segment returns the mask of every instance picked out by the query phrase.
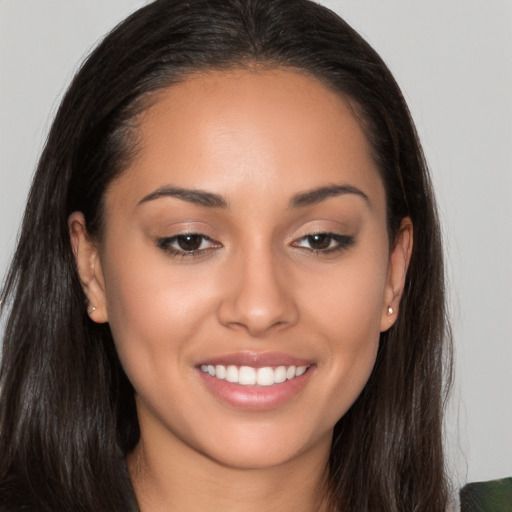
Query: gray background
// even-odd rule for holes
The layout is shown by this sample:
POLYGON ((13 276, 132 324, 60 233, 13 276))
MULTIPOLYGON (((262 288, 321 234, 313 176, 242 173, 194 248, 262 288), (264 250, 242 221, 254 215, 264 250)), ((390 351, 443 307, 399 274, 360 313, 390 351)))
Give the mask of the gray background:
MULTIPOLYGON (((482 480, 512 475, 512 102, 512 0, 324 0, 324 4, 340 14, 367 38, 388 64, 402 87, 421 136, 437 190, 444 230, 448 270, 450 300, 456 344, 456 383, 447 421, 447 445, 455 482, 482 480)), ((145 3, 139 0, 0 0, 0 275, 4 274, 12 253, 30 179, 57 104, 80 60, 102 35, 131 11, 145 3)))

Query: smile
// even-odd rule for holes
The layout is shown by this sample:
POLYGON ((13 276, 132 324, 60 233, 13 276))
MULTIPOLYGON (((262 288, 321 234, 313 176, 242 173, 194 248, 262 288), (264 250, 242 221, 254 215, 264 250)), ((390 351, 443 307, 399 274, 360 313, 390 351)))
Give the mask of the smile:
POLYGON ((257 368, 249 366, 223 365, 208 365, 204 364, 200 366, 201 371, 217 379, 245 386, 270 386, 286 382, 302 375, 306 372, 309 366, 296 366, 292 365, 288 366, 266 367, 257 368))

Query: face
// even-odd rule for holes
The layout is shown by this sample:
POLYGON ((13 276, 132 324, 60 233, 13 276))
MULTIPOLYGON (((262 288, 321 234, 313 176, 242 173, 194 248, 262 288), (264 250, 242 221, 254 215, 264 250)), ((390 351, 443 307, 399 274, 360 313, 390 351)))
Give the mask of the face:
POLYGON ((146 445, 170 446, 237 467, 263 467, 281 464, 312 451, 328 453, 333 427, 355 401, 372 372, 381 332, 394 323, 410 250, 410 224, 404 223, 396 245, 387 240, 385 191, 371 154, 369 144, 349 104, 314 79, 287 70, 216 72, 199 75, 164 91, 139 120, 140 148, 130 166, 106 191, 105 232, 98 246, 87 241, 82 215, 76 212, 70 219, 72 241, 82 281, 93 310, 91 320, 110 323, 120 360, 135 389, 142 440, 146 445))

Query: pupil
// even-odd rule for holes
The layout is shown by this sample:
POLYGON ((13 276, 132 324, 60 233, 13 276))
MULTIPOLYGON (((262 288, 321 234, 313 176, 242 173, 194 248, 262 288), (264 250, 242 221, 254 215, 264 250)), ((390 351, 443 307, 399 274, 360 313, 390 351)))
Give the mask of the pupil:
POLYGON ((331 240, 330 236, 326 234, 315 234, 317 235, 312 235, 308 236, 308 241, 310 245, 313 249, 321 250, 326 249, 329 247, 331 240))
POLYGON ((177 241, 180 248, 185 251, 193 251, 198 250, 201 245, 202 239, 201 235, 182 235, 178 237, 177 241))

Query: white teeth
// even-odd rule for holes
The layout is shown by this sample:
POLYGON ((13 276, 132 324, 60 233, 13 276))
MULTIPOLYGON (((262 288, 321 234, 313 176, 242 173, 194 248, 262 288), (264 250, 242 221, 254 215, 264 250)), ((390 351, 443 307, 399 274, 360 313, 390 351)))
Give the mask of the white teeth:
POLYGON ((239 384, 244 385, 256 385, 256 369, 251 367, 245 366, 241 366, 239 369, 239 384))
POLYGON ((219 379, 227 381, 231 383, 237 383, 241 385, 248 385, 269 386, 282 383, 304 374, 309 366, 303 366, 297 367, 293 366, 279 366, 275 368, 269 367, 255 368, 247 366, 238 367, 234 365, 225 366, 223 365, 201 365, 201 371, 219 379))
POLYGON ((261 386, 269 386, 273 384, 274 384, 274 370, 270 367, 265 367, 258 369, 257 376, 257 384, 261 386))
POLYGON ((308 367, 306 366, 296 367, 296 375, 297 377, 305 373, 308 367))
POLYGON ((277 369, 276 367, 274 379, 275 383, 281 383, 286 381, 287 379, 287 370, 285 366, 279 366, 277 369))
POLYGON ((220 365, 216 365, 215 370, 215 376, 220 379, 222 380, 226 378, 227 371, 225 366, 220 365))
POLYGON ((225 376, 226 381, 233 383, 238 383, 239 378, 239 374, 237 366, 231 365, 227 367, 226 372, 226 378, 225 376))

